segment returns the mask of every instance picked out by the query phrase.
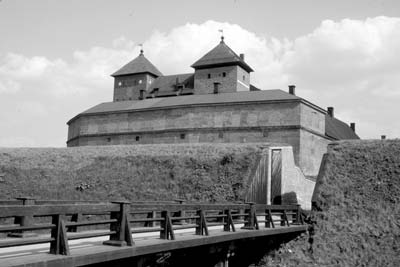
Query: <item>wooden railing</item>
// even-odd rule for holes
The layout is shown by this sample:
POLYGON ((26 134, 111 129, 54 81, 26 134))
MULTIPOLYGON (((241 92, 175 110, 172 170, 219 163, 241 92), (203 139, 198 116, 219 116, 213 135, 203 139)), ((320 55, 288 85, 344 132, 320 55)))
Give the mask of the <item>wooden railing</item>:
POLYGON ((109 236, 109 240, 102 243, 106 245, 121 246, 134 246, 132 234, 153 232, 158 233, 160 238, 172 240, 176 239, 175 231, 185 229, 192 229, 196 235, 210 235, 209 228, 215 226, 223 226, 223 231, 236 232, 237 225, 243 225, 242 229, 256 230, 260 229, 260 223, 264 223, 264 228, 289 227, 293 224, 303 224, 299 205, 263 205, 251 203, 241 204, 232 204, 228 203, 218 204, 187 204, 182 201, 178 203, 172 201, 166 202, 132 202, 120 201, 109 203, 70 201, 39 201, 33 202, 26 201, 19 204, 2 202, 0 206, 0 234, 10 234, 21 238, 0 237, 0 248, 50 242, 50 254, 70 255, 68 240, 104 236, 109 236), (67 229, 74 229, 68 233, 67 229))

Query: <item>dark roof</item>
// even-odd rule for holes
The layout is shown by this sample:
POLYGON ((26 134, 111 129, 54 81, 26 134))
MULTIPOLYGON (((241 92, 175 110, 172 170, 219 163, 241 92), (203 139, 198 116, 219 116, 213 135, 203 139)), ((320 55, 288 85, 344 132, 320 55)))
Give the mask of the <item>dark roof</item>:
POLYGON ((152 93, 155 88, 158 88, 159 93, 164 92, 176 92, 177 90, 176 86, 178 81, 178 85, 184 85, 184 88, 193 89, 194 87, 194 75, 195 74, 192 73, 188 74, 179 74, 175 75, 161 76, 155 79, 147 92, 152 93))
POLYGON ((330 137, 337 140, 356 139, 360 139, 358 135, 345 123, 329 115, 325 115, 325 131, 326 136, 330 137))
POLYGON ((287 93, 281 90, 278 89, 274 90, 252 91, 247 91, 230 93, 195 95, 189 95, 173 97, 156 98, 152 98, 141 100, 110 102, 102 103, 91 108, 80 114, 88 114, 108 112, 133 111, 138 110, 158 108, 172 107, 176 106, 197 105, 219 104, 228 103, 244 103, 249 102, 272 101, 297 100, 301 100, 301 98, 287 93))
POLYGON ((114 76, 112 77, 119 76, 132 74, 143 73, 148 73, 152 74, 156 76, 162 76, 162 73, 144 56, 142 52, 141 51, 140 55, 125 65, 117 71, 110 76, 114 76))
POLYGON ((191 67, 198 69, 212 67, 228 65, 239 65, 247 71, 252 73, 253 69, 241 59, 231 48, 226 45, 222 39, 220 43, 201 58, 194 63, 191 67))
POLYGON ((261 91, 261 89, 260 89, 255 86, 251 84, 250 85, 250 89, 248 90, 253 91, 261 91))

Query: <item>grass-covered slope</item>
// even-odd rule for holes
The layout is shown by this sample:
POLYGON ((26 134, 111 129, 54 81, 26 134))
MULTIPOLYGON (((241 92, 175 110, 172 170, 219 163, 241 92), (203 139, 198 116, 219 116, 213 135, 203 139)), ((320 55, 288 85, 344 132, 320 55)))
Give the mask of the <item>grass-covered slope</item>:
POLYGON ((248 179, 260 150, 261 145, 253 144, 184 144, 180 145, 146 145, 124 146, 83 147, 71 148, 0 148, 0 199, 14 198, 20 196, 32 196, 39 199, 109 200, 125 198, 131 200, 172 200, 176 198, 199 201, 229 201, 242 200, 248 184, 248 179))
POLYGON ((384 141, 346 141, 335 143, 329 146, 326 163, 317 182, 318 190, 316 196, 317 211, 313 212, 312 218, 314 222, 309 235, 305 235, 285 245, 279 252, 272 256, 266 257, 262 265, 273 266, 400 266, 400 140, 388 140, 384 141))

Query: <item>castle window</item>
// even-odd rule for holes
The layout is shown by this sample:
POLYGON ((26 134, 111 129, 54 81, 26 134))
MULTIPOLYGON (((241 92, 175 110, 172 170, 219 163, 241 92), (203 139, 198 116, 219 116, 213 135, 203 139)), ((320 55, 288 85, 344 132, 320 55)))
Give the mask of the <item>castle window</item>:
POLYGON ((133 83, 135 86, 138 84, 137 80, 134 80, 133 83))
POLYGON ((211 77, 211 74, 208 74, 208 79, 212 78, 211 77))
POLYGON ((111 142, 111 138, 109 136, 107 139, 107 142, 111 142))
POLYGON ((243 81, 245 81, 245 75, 243 75, 243 81))
POLYGON ((139 84, 142 84, 142 80, 139 80, 139 84))
POLYGON ((185 139, 185 134, 183 133, 181 134, 180 135, 180 139, 185 139))
POLYGON ((220 83, 216 83, 218 82, 214 83, 214 89, 213 93, 216 94, 220 93, 219 92, 219 89, 220 83))
POLYGON ((137 141, 141 140, 140 139, 140 136, 136 136, 135 139, 137 141))
POLYGON ((226 73, 224 71, 222 74, 223 77, 226 77, 226 73))
POLYGON ((120 80, 118 83, 118 86, 122 86, 122 82, 120 80))

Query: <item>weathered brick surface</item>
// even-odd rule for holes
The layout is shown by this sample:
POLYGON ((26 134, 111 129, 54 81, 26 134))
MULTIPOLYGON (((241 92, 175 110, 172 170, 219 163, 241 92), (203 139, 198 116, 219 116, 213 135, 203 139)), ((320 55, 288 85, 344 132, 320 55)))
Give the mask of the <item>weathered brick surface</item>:
POLYGON ((113 101, 136 100, 138 100, 140 95, 140 90, 146 90, 150 86, 154 79, 150 74, 136 74, 132 75, 122 76, 115 77, 114 84, 114 94, 113 101))
POLYGON ((212 94, 214 91, 214 83, 220 83, 219 88, 219 92, 225 93, 230 92, 245 91, 249 91, 250 78, 250 74, 248 73, 239 66, 226 66, 222 67, 218 67, 205 69, 199 69, 195 71, 195 75, 194 90, 195 94, 212 94), (223 73, 226 73, 224 78, 223 73), (240 79, 240 82, 237 81, 240 79))
POLYGON ((272 103, 216 105, 204 107, 198 106, 193 106, 155 110, 84 116, 72 122, 69 128, 69 139, 73 139, 67 146, 98 145, 138 144, 185 143, 203 143, 207 142, 218 143, 271 142, 289 144, 293 146, 295 162, 300 166, 306 175, 317 175, 318 169, 322 155, 325 151, 328 140, 323 137, 325 125, 317 120, 324 118, 319 114, 314 114, 311 108, 302 106, 305 104, 291 102, 293 103, 272 103), (317 135, 301 128, 306 127, 319 134, 317 135))

